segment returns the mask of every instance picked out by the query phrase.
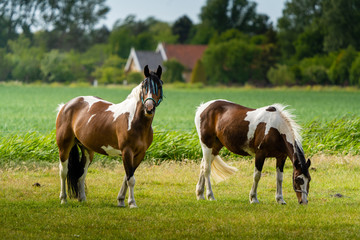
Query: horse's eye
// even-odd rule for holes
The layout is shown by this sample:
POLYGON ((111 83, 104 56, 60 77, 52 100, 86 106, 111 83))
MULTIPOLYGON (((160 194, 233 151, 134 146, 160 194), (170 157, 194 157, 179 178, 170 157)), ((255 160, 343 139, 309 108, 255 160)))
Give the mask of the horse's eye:
POLYGON ((303 185, 304 184, 304 180, 302 178, 298 177, 296 177, 295 180, 296 183, 300 185, 303 185))

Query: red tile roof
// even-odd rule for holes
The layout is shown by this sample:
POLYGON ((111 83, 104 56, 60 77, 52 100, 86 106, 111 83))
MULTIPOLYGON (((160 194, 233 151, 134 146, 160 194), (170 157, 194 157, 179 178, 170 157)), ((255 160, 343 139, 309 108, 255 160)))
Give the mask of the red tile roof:
POLYGON ((202 56, 207 47, 207 45, 192 45, 172 44, 163 44, 165 49, 166 53, 168 59, 175 59, 178 61, 188 69, 192 70, 195 66, 196 63, 202 56))

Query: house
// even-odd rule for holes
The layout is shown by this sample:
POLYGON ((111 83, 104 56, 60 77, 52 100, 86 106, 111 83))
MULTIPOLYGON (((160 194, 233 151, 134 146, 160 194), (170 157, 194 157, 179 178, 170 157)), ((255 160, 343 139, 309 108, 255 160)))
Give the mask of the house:
MULTIPOLYGON (((181 63, 185 68, 183 75, 184 78, 187 82, 190 81, 192 71, 194 68, 198 60, 201 59, 203 54, 207 47, 206 45, 197 45, 175 44, 171 44, 159 43, 155 51, 156 52, 148 51, 138 51, 132 48, 128 59, 125 68, 125 72, 127 73, 135 71, 138 72, 142 72, 145 65, 149 65, 150 70, 156 70, 157 66, 162 64, 165 61, 172 59, 174 59, 181 63)), ((163 70, 166 71, 166 69, 163 70)))

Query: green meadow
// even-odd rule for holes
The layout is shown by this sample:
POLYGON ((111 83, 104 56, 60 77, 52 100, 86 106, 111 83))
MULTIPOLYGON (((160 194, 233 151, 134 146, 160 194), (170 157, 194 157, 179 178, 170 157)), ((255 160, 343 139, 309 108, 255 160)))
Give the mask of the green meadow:
POLYGON ((104 87, 24 86, 0 85, 0 238, 5 239, 296 239, 360 239, 360 93, 359 89, 329 88, 290 88, 268 89, 236 88, 195 88, 189 89, 164 86, 165 99, 157 109, 153 125, 155 130, 154 141, 147 153, 145 160, 136 172, 135 197, 138 209, 116 208, 116 197, 125 172, 119 159, 97 155, 87 175, 87 202, 81 203, 69 199, 67 205, 60 205, 57 149, 55 142, 55 122, 57 105, 80 95, 95 95, 112 102, 121 102, 130 92, 132 87, 104 87), (198 178, 201 152, 193 121, 196 107, 201 103, 212 99, 225 99, 254 108, 277 103, 289 105, 303 129, 304 149, 307 156, 312 159, 309 204, 304 206, 298 204, 291 184, 292 168, 290 161, 286 161, 283 188, 286 205, 278 205, 275 201, 276 180, 275 161, 270 158, 265 164, 258 191, 259 204, 251 205, 248 200, 254 166, 253 159, 238 157, 223 149, 222 156, 229 164, 237 167, 239 171, 229 179, 213 186, 216 201, 196 201, 195 188, 198 178), (39 187, 32 185, 39 182, 39 187))
MULTIPOLYGON (((226 99, 246 106, 255 108, 276 103, 281 103, 289 106, 297 117, 297 121, 303 127, 304 149, 307 154, 312 155, 317 153, 336 154, 349 154, 354 155, 360 153, 360 91, 356 89, 326 88, 317 88, 313 89, 301 88, 262 89, 240 88, 190 88, 182 89, 164 85, 165 99, 157 109, 153 125, 155 130, 154 141, 145 158, 157 162, 167 160, 181 160, 186 159, 197 160, 201 158, 201 154, 193 120, 196 109, 201 103, 214 99, 226 99)), ((69 87, 0 85, 0 164, 26 161, 36 161, 57 162, 57 150, 55 142, 55 122, 58 104, 64 103, 77 96, 94 95, 115 103, 122 102, 131 91, 132 87, 101 87, 97 88, 87 87, 69 87)), ((98 155, 97 158, 105 161, 109 158, 98 155)), ((225 156, 230 154, 224 150, 225 156)))

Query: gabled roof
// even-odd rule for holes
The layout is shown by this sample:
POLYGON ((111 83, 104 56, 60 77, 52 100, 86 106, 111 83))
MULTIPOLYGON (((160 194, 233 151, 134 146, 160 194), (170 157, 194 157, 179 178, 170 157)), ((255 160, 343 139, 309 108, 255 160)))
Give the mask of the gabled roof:
POLYGON ((163 59, 161 55, 162 54, 158 52, 148 51, 140 51, 136 50, 133 48, 131 48, 130 54, 127 61, 125 68, 126 73, 128 71, 133 61, 135 67, 139 72, 143 71, 144 68, 147 64, 149 67, 149 69, 154 71, 157 69, 158 65, 162 65, 163 59))
POLYGON ((176 59, 178 61, 188 69, 192 70, 194 68, 197 61, 202 58, 202 56, 207 47, 207 45, 194 45, 174 44, 170 44, 160 43, 157 48, 155 52, 160 52, 164 60, 176 59))

